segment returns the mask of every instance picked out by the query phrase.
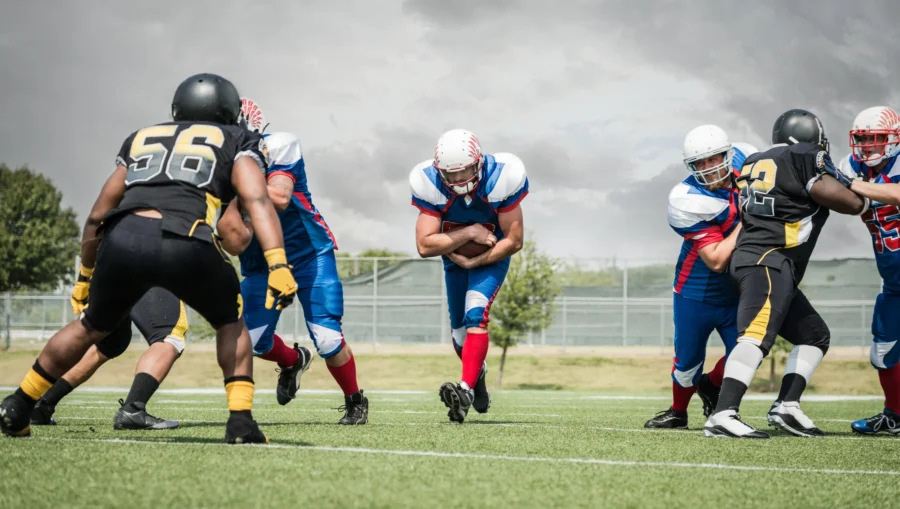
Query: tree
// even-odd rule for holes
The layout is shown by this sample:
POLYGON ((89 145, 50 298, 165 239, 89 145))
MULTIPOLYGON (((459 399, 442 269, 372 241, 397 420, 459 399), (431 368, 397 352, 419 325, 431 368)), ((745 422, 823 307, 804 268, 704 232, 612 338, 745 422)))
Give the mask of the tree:
POLYGON ((792 346, 785 340, 779 336, 777 336, 775 341, 771 348, 768 356, 770 369, 769 372, 768 392, 775 392, 778 388, 775 367, 776 363, 780 364, 784 364, 792 349, 792 346))
POLYGON ((13 170, 4 165, 0 165, 0 261, 0 292, 29 289, 46 291, 52 289, 62 281, 69 282, 74 271, 74 261, 80 247, 80 230, 75 213, 71 208, 62 209, 61 204, 62 193, 45 177, 24 167, 13 170))
POLYGON ((489 326, 491 342, 502 350, 497 382, 497 388, 501 386, 508 348, 515 345, 529 332, 538 332, 551 325, 554 311, 554 301, 561 289, 554 272, 558 264, 557 260, 540 253, 533 241, 526 241, 521 251, 512 257, 506 278, 491 308, 491 319, 489 326))

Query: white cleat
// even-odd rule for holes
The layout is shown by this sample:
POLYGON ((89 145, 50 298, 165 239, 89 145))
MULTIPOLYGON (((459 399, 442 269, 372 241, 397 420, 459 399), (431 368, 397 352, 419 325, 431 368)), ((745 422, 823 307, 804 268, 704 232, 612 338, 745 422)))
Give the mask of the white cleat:
POLYGON ((800 407, 799 402, 778 402, 776 401, 767 415, 767 420, 770 426, 777 427, 796 436, 805 437, 822 437, 825 435, 805 414, 800 407))
POLYGON ((704 426, 704 433, 706 437, 727 438, 741 438, 764 439, 770 438, 767 433, 757 430, 741 421, 739 416, 735 410, 725 410, 720 412, 715 413, 709 417, 704 426))

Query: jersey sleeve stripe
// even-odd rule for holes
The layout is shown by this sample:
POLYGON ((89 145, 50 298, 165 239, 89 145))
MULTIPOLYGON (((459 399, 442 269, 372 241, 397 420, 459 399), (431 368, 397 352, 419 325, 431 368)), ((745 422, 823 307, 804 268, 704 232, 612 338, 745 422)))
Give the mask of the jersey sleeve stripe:
POLYGON ((291 172, 282 170, 278 170, 276 171, 270 172, 266 177, 267 181, 272 178, 276 176, 281 175, 286 176, 290 178, 292 182, 296 182, 296 178, 295 177, 291 172))
POLYGON ((526 196, 527 196, 529 192, 527 189, 511 203, 505 206, 498 208, 497 211, 499 213, 503 213, 508 212, 515 209, 526 196))
POLYGON ((417 208, 422 212, 426 214, 431 216, 441 218, 441 212, 435 210, 422 205, 414 197, 411 201, 411 204, 417 208))
POLYGON ((123 166, 127 168, 128 166, 127 162, 121 156, 117 156, 116 160, 116 164, 117 166, 119 165, 123 166))
POLYGON ((263 160, 253 151, 249 150, 244 150, 246 151, 241 151, 236 154, 233 161, 236 161, 242 157, 247 156, 253 158, 262 169, 267 167, 263 160))

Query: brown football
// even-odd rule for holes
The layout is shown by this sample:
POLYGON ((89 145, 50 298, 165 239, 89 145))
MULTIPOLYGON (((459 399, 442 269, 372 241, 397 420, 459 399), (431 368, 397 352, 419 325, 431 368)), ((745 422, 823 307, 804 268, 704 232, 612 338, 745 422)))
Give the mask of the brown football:
MULTIPOLYGON (((472 258, 482 254, 491 247, 474 241, 469 241, 457 249, 454 253, 470 258, 472 258)), ((456 222, 444 221, 442 224, 442 232, 446 233, 454 230, 468 226, 467 224, 457 223, 456 222)), ((489 223, 482 223, 483 226, 493 233, 495 228, 493 224, 489 223)))

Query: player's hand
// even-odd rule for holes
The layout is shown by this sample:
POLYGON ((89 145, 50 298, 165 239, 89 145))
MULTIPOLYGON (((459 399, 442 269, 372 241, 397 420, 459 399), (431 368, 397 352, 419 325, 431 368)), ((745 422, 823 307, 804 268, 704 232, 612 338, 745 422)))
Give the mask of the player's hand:
POLYGON ((270 249, 264 253, 269 266, 268 284, 268 288, 265 305, 266 309, 273 309, 282 310, 291 303, 297 290, 297 284, 291 272, 290 267, 287 263, 285 252, 283 248, 270 249))
POLYGON ((836 167, 829 156, 823 151, 824 156, 821 156, 821 162, 817 161, 817 166, 820 173, 829 175, 849 189, 852 185, 853 179, 845 174, 836 167))
POLYGON ((76 318, 80 315, 88 305, 90 282, 94 269, 80 266, 78 276, 70 300, 73 312, 76 318))
POLYGON ((467 227, 470 231, 470 239, 476 243, 489 246, 493 246, 497 241, 497 237, 481 224, 476 223, 467 227))
POLYGON ((472 259, 456 253, 451 252, 446 255, 452 262, 464 269, 468 269, 472 268, 472 259))

